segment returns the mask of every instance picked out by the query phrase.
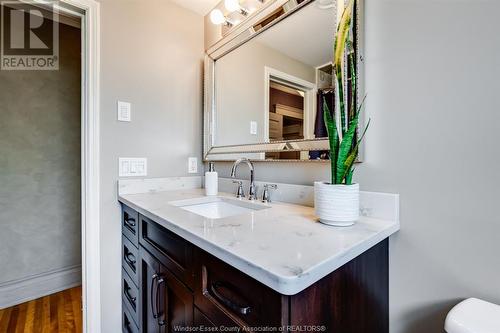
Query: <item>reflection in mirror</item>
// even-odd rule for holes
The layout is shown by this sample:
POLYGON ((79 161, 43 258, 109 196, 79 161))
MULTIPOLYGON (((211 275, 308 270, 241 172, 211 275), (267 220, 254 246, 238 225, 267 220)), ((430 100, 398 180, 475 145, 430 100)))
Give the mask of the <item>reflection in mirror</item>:
MULTIPOLYGON (((333 37, 335 33, 335 20, 336 10, 332 7, 323 8, 314 1, 303 8, 271 27, 241 46, 216 61, 215 66, 215 89, 216 127, 214 146, 223 146, 326 137, 326 131, 321 123, 317 123, 316 114, 323 111, 320 101, 329 94, 333 97, 331 61, 333 57, 333 37)), ((310 156, 309 152, 274 152, 252 157, 263 159, 292 159, 327 158, 326 154, 315 152, 310 156)))
MULTIPOLYGON (((264 141, 274 142, 276 141, 305 139, 304 126, 304 115, 314 111, 305 108, 310 105, 305 103, 306 88, 299 85, 283 84, 270 77, 269 82, 269 99, 268 132, 264 141)), ((276 153, 266 153, 266 159, 296 159, 300 158, 300 152, 280 152, 276 153)))
POLYGON ((305 91, 300 88, 291 87, 271 80, 269 94, 270 98, 269 109, 269 132, 268 136, 270 141, 277 141, 295 139, 304 139, 304 113, 311 110, 304 110, 304 101, 305 91))
MULTIPOLYGON (((230 160, 241 156, 257 160, 329 160, 329 151, 323 144, 328 135, 323 118, 325 105, 333 112, 336 108, 336 100, 333 67, 333 42, 335 34, 337 11, 336 0, 318 0, 290 0, 278 11, 270 11, 267 15, 249 22, 248 29, 236 37, 241 44, 228 42, 225 50, 215 51, 214 62, 209 62, 207 81, 209 92, 206 134, 208 139, 206 153, 209 158, 230 160), (290 149, 286 142, 311 142, 312 146, 307 150, 290 149), (280 150, 272 148, 278 142, 285 143, 280 150)), ((359 66, 358 41, 358 7, 353 18, 353 54, 359 66)), ((352 91, 347 86, 347 99, 357 101, 358 91, 352 91)))

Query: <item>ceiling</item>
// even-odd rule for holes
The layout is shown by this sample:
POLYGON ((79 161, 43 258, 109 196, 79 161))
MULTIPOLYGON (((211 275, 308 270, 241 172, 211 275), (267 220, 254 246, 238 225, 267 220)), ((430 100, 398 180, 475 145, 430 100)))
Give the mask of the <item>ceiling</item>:
POLYGON ((219 0, 170 0, 173 2, 181 6, 197 13, 201 15, 205 15, 209 13, 211 9, 212 9, 221 1, 219 0))
POLYGON ((317 67, 325 64, 329 62, 333 59, 333 42, 335 31, 335 16, 336 12, 333 8, 327 9, 322 9, 313 3, 307 6, 261 34, 255 40, 260 42, 293 58, 312 67, 317 67))

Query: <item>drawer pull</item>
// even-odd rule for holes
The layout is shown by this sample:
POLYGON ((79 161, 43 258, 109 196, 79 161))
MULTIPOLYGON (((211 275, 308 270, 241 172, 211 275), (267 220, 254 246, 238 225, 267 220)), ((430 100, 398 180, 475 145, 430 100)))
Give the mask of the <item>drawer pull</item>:
POLYGON ((134 308, 135 310, 136 306, 136 302, 137 298, 130 295, 129 291, 131 288, 127 286, 127 287, 124 292, 125 296, 130 303, 134 308))
POLYGON ((135 229, 136 225, 136 222, 134 218, 126 218, 128 219, 124 219, 124 221, 126 225, 129 229, 135 229))
POLYGON ((232 310, 239 314, 246 315, 250 314, 251 310, 251 306, 241 306, 232 302, 232 301, 223 296, 218 290, 220 288, 230 289, 226 286, 225 286, 223 282, 219 281, 218 281, 211 284, 211 290, 213 294, 219 301, 232 310))
POLYGON ((135 257, 132 253, 127 253, 124 258, 128 265, 135 271, 135 266, 136 262, 135 257))
POLYGON ((130 320, 125 316, 124 321, 124 325, 126 329, 126 332, 131 333, 133 333, 133 330, 132 329, 130 320))

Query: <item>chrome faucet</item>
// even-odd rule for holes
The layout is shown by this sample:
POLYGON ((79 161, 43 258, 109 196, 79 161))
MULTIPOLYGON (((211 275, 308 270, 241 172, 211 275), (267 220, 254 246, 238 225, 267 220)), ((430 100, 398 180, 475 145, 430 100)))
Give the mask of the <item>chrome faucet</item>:
POLYGON ((275 190, 278 188, 278 185, 274 184, 265 184, 264 186, 264 190, 262 196, 262 200, 260 200, 264 203, 271 203, 270 189, 275 190))
POLYGON ((254 180, 254 167, 252 163, 249 159, 245 158, 241 158, 234 162, 231 172, 231 177, 234 178, 236 177, 236 172, 237 168, 241 163, 245 163, 249 168, 250 172, 250 183, 249 196, 249 200, 255 200, 256 198, 256 190, 254 180))

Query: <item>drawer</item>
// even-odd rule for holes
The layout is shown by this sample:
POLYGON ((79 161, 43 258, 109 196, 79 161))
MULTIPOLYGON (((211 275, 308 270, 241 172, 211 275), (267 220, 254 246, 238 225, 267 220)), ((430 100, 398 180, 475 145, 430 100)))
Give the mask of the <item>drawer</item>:
POLYGON ((139 293, 138 289, 128 275, 125 270, 122 270, 122 295, 123 303, 125 304, 125 308, 128 309, 130 315, 135 323, 139 323, 138 317, 139 309, 138 310, 139 302, 139 293))
POLYGON ((136 286, 138 286, 138 268, 137 270, 138 262, 138 250, 126 237, 122 237, 122 266, 128 274, 136 286))
POLYGON ((124 303, 122 306, 122 332, 125 333, 139 333, 139 329, 138 327, 132 318, 128 309, 124 303))
POLYGON ((288 324, 288 306, 289 298, 276 292, 238 270, 205 252, 200 250, 196 255, 197 261, 195 279, 195 305, 217 326, 221 325, 234 326, 265 326, 280 327, 288 324))
POLYGON ((138 220, 139 222, 138 215, 139 215, 136 211, 125 205, 122 205, 122 232, 130 241, 134 246, 138 248, 138 233, 139 235, 138 220))
POLYGON ((194 272, 193 265, 193 245, 174 233, 161 226, 145 216, 139 215, 139 220, 140 236, 139 241, 141 245, 160 261, 160 263, 166 267, 182 282, 192 289, 193 287, 193 276, 194 272))

